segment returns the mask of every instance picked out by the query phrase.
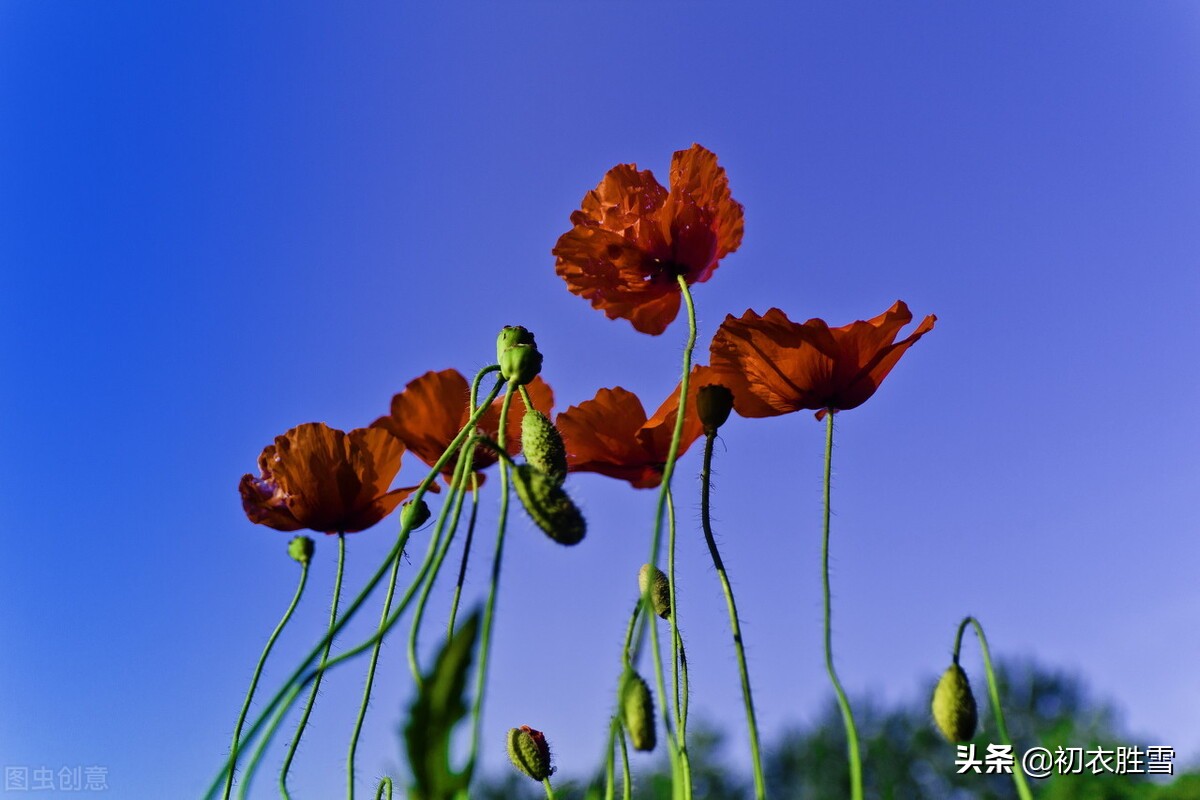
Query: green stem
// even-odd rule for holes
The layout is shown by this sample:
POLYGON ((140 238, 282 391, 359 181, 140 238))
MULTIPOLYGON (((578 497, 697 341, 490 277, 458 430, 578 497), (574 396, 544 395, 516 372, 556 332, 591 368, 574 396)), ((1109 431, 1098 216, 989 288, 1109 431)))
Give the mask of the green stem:
MULTIPOLYGON (((995 676, 989 648, 981 624, 971 615, 962 620, 957 630, 953 654, 953 664, 958 664, 962 638, 968 624, 972 625, 979 641, 988 683, 989 698, 996 721, 999 734, 1002 742, 1011 747, 1013 743, 1007 729, 999 696, 998 683, 995 676)), ((1015 759, 1013 767, 1013 780, 1018 794, 1022 800, 1034 800, 1020 764, 1020 759, 1015 759)))
MULTIPOLYGON (((277 639, 295 611, 306 584, 310 562, 304 561, 302 565, 299 583, 292 600, 281 619, 270 636, 266 644, 254 671, 252 679, 235 727, 231 749, 231 762, 235 767, 240 741, 241 731, 264 666, 277 639)), ((223 796, 226 800, 231 796, 234 770, 232 766, 228 773, 223 796)))
POLYGON ((549 778, 545 778, 542 782, 546 792, 547 800, 554 800, 554 794, 549 778))
POLYGON ((629 763, 628 752, 625 735, 622 729, 618 728, 618 738, 622 759, 622 788, 623 800, 630 800, 631 796, 632 788, 631 772, 629 763))
POLYGON ((384 794, 386 788, 386 796, 387 800, 392 800, 393 796, 393 783, 391 778, 386 776, 381 779, 375 794, 375 800, 383 800, 384 794))
POLYGON ((749 739, 752 758, 756 800, 764 800, 766 792, 758 730, 739 617, 732 587, 712 530, 710 508, 713 445, 716 435, 715 431, 706 435, 702 472, 701 518, 703 530, 710 554, 725 596, 738 665, 749 734, 749 739))
MULTIPOLYGON (((319 667, 313 672, 306 673, 325 647, 348 622, 373 590, 382 580, 392 562, 403 550, 411 530, 402 522, 400 534, 391 550, 337 623, 301 662, 259 714, 245 737, 254 738, 267 724, 270 728, 262 734, 269 741, 286 712, 305 685, 328 666, 363 650, 357 649, 343 655, 325 667, 319 667)), ((414 503, 421 500, 451 457, 456 453, 473 430, 489 404, 498 394, 504 383, 498 381, 488 398, 474 413, 418 486, 411 498, 414 503)), ((219 771, 205 791, 204 800, 213 800, 227 773, 232 767, 231 759, 226 759, 219 771)), ((498 371, 498 365, 491 365, 482 370, 483 374, 498 371)))
MULTIPOLYGON (((497 535, 493 559, 489 592, 485 603, 478 669, 472 711, 472 733, 470 751, 465 772, 469 783, 473 775, 478 757, 482 723, 482 708, 488 668, 492 630, 501 569, 501 564, 507 523, 509 499, 509 464, 507 459, 500 458, 501 501, 497 535)), ((497 438, 500 455, 506 455, 505 440, 508 415, 516 384, 510 380, 501 408, 497 438)))
POLYGON ((436 554, 431 570, 423 582, 421 593, 418 599, 407 647, 408 660, 411 672, 418 688, 423 685, 424 679, 419 664, 417 650, 419 634, 427 601, 445 558, 458 524, 462 501, 466 493, 458 488, 465 486, 465 476, 471 465, 472 438, 460 453, 460 458, 452 478, 453 484, 439 514, 431 547, 436 554), (443 539, 448 513, 453 508, 448 535, 443 539))
MULTIPOLYGON (((672 640, 672 671, 676 718, 677 741, 684 785, 684 797, 691 797, 691 781, 690 758, 687 749, 687 733, 688 685, 687 664, 678 622, 678 605, 676 601, 675 567, 676 535, 676 515, 672 492, 667 489, 668 535, 668 574, 669 600, 671 612, 669 618, 672 640)), ((685 408, 681 401, 680 407, 681 411, 685 408)), ((685 416, 680 412, 679 418, 685 416)))
POLYGON ((827 409, 826 444, 824 468, 823 499, 824 510, 823 521, 822 567, 824 623, 824 647, 826 668, 834 688, 846 732, 850 772, 852 800, 863 800, 863 782, 861 760, 858 736, 849 702, 834 668, 832 650, 831 617, 831 602, 829 574, 830 492, 834 412, 827 409))
POLYGON ((472 504, 460 567, 450 608, 447 630, 447 641, 453 636, 457 611, 459 606, 473 540, 477 518, 478 504, 478 476, 472 473, 471 480, 472 484, 471 489, 472 504))
MULTIPOLYGON (((689 386, 692 356, 696 339, 696 322, 695 309, 689 288, 684 276, 678 276, 677 281, 688 312, 689 333, 684 350, 678 407, 672 437, 663 471, 657 503, 649 564, 656 569, 661 545, 663 522, 666 514, 667 498, 680 448, 684 423, 689 386)), ((673 777, 679 774, 681 767, 676 744, 671 727, 657 626, 649 622, 652 645, 656 685, 662 709, 668 753, 672 768, 673 777)), ((652 615, 652 582, 648 582, 642 601, 647 611, 647 618, 652 615)))
MULTIPOLYGON (((304 730, 312 713, 312 705, 317 702, 317 693, 320 689, 320 680, 314 681, 295 733, 280 770, 280 795, 287 799, 293 796, 288 794, 288 770, 292 769, 292 761, 295 757, 296 747, 300 747, 300 736, 304 735, 304 730)), ((329 626, 332 631, 337 620, 337 608, 342 596, 342 577, 346 571, 346 534, 337 534, 337 572, 334 578, 334 598, 329 605, 329 626)), ((325 640, 325 647, 320 657, 323 663, 329 656, 329 651, 335 640, 330 637, 325 640)), ((266 750, 266 741, 262 740, 254 757, 258 761, 266 750)))

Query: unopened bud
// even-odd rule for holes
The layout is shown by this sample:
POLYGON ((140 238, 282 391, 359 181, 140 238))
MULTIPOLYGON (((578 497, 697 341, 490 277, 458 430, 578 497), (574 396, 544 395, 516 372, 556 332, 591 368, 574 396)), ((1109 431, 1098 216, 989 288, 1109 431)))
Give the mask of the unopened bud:
POLYGON ((713 434, 728 418, 733 407, 733 396, 731 391, 725 386, 718 384, 701 386, 697 391, 696 402, 698 414, 706 434, 713 434))
POLYGON ((581 513, 563 489, 543 473, 528 464, 522 464, 513 468, 512 474, 515 491, 530 517, 548 536, 560 544, 573 545, 581 541, 586 533, 586 523, 581 513))
POLYGON ((551 763, 551 753, 543 733, 527 726, 509 729, 507 740, 507 750, 511 762, 519 771, 536 781, 542 781, 554 774, 555 769, 551 763))
POLYGON ((521 432, 522 451, 527 462, 556 484, 561 485, 565 479, 567 471, 566 451, 561 435, 548 417, 535 409, 528 409, 523 417, 521 432))
POLYGON ((501 374, 506 380, 514 382, 518 385, 525 385, 531 382, 541 371, 543 357, 534 345, 515 345, 504 350, 499 359, 501 374))
POLYGON ((977 706, 966 673, 956 664, 952 664, 943 674, 937 685, 933 696, 932 711, 936 725, 945 737, 952 743, 968 742, 974 736, 978 720, 977 706))
POLYGON ((631 669, 627 668, 622 678, 620 690, 620 709, 622 722, 636 750, 648 752, 655 748, 656 740, 653 699, 648 686, 642 678, 631 669))
POLYGON ((667 620, 670 616, 671 603, 670 598, 670 582, 666 575, 660 570, 650 564, 646 564, 639 570, 638 579, 639 590, 643 598, 649 589, 654 611, 660 617, 667 620), (654 585, 650 586, 652 580, 654 585))
POLYGON ((401 523, 404 529, 411 531, 416 529, 427 522, 431 515, 430 509, 423 499, 418 502, 408 501, 403 504, 401 508, 401 523))
POLYGON ((306 565, 310 562, 315 549, 314 541, 310 538, 306 536, 297 536, 290 540, 288 547, 288 552, 289 556, 301 564, 306 565))
POLYGON ((522 326, 505 326, 498 335, 496 344, 497 362, 501 360, 503 352, 511 347, 519 345, 528 345, 536 347, 535 337, 529 330, 522 326))

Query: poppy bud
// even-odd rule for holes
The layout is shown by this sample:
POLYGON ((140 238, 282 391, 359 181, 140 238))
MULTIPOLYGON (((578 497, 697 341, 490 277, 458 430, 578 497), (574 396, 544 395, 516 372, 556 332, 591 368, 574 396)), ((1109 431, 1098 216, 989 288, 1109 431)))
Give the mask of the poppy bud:
POLYGON ((933 696, 932 711, 935 723, 944 736, 952 743, 969 741, 974 736, 978 720, 977 706, 966 673, 956 664, 952 664, 943 674, 937 685, 933 696))
POLYGON ((519 728, 510 728, 507 738, 507 750, 511 762, 519 771, 536 781, 543 781, 556 771, 551 763, 551 754, 543 733, 524 725, 519 728))
POLYGON ((542 354, 532 345, 515 345, 505 349, 500 355, 499 362, 501 369, 501 375, 507 380, 512 381, 519 385, 525 385, 529 383, 540 373, 543 361, 542 354))
POLYGON ((297 536, 290 540, 288 547, 289 556, 301 564, 306 565, 310 562, 315 548, 314 541, 310 538, 306 536, 297 536))
POLYGON ((733 396, 731 391, 725 386, 719 384, 700 386, 696 396, 696 403, 698 414, 706 434, 713 434, 727 420, 733 407, 733 396))
POLYGON ((620 690, 620 710, 622 722, 630 737, 632 744, 636 750, 648 752, 655 748, 656 740, 653 699, 649 688, 643 679, 631 669, 627 668, 622 678, 620 690))
POLYGON ((663 619, 668 619, 670 615, 671 604, 670 599, 670 585, 669 580, 663 572, 650 564, 645 564, 640 570, 638 576, 639 591, 643 597, 647 594, 649 584, 653 579, 653 586, 650 590, 651 598, 655 613, 663 619))
POLYGON ((401 510, 401 523, 404 529, 411 531, 418 528, 430 519, 431 513, 427 504, 422 500, 415 504, 410 500, 403 504, 401 510))
POLYGON ((497 362, 500 362, 504 351, 511 347, 521 345, 528 345, 536 348, 535 336, 527 329, 522 326, 504 326, 497 338, 497 362))
POLYGON ((566 476, 567 468, 565 448, 561 435, 546 415, 534 409, 528 409, 523 417, 521 432, 522 451, 528 463, 560 486, 566 476))
POLYGON ((513 468, 513 484, 518 497, 533 520, 548 536, 560 544, 572 545, 582 541, 586 532, 586 523, 581 513, 562 488, 547 476, 527 463, 513 468))

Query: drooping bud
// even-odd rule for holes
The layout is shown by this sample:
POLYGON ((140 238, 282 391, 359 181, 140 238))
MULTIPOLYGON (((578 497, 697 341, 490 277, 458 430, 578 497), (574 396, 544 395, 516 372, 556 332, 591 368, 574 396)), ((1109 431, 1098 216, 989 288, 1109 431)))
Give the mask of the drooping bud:
POLYGON ((565 479, 567 471, 567 464, 565 447, 561 434, 546 415, 535 409, 528 409, 523 417, 521 432, 522 451, 527 462, 556 484, 560 486, 565 479))
POLYGON ((499 334, 497 340, 497 362, 501 368, 501 374, 506 380, 513 381, 519 385, 527 384, 540 373, 543 359, 537 348, 534 335, 522 326, 506 326, 499 334))
POLYGON ((733 407, 733 396, 731 391, 725 386, 718 384, 701 386, 697 391, 696 400, 697 411, 706 435, 713 434, 728 418, 733 407))
POLYGON ((656 734, 653 699, 648 686, 642 678, 631 669, 627 668, 623 674, 620 690, 620 707, 621 719, 635 749, 646 752, 652 751, 656 744, 656 734))
POLYGON ((978 720, 977 706, 966 673, 956 664, 952 664, 943 674, 936 687, 932 702, 932 712, 936 725, 950 743, 968 742, 974 736, 978 720))
POLYGON ((639 591, 644 598, 649 588, 654 611, 660 618, 669 619, 671 606, 670 597, 670 585, 669 580, 663 572, 650 564, 646 564, 639 570, 638 579, 639 591), (653 586, 649 587, 652 580, 653 586))
POLYGON ((581 541, 586 533, 586 523, 581 513, 563 489, 543 473, 528 464, 522 464, 513 468, 512 475, 516 493, 531 518, 548 536, 560 544, 573 545, 581 541))
POLYGON ((416 503, 410 500, 404 503, 401 508, 401 523, 404 529, 411 531, 415 530, 428 521, 431 515, 430 509, 423 499, 416 503))
POLYGON ((290 540, 288 547, 289 556, 301 564, 306 565, 310 562, 313 555, 315 546, 313 540, 306 536, 297 536, 290 540))
POLYGON ((509 730, 507 737, 507 750, 511 762, 518 770, 534 780, 540 782, 551 776, 556 771, 552 765, 550 749, 542 732, 523 725, 509 730))

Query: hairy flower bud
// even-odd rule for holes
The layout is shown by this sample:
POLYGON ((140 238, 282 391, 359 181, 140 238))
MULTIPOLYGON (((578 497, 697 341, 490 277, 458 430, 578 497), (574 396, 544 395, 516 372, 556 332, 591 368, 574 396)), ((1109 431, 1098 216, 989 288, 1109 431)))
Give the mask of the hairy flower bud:
POLYGON ((974 736, 978 720, 977 706, 966 673, 956 664, 952 664, 943 674, 936 687, 932 702, 932 712, 936 725, 950 743, 968 742, 974 736))
POLYGON ((651 599, 655 613, 663 619, 669 619, 671 606, 670 595, 671 588, 669 580, 663 572, 650 564, 646 564, 639 570, 638 579, 639 591, 644 598, 649 588, 651 599), (653 580, 653 587, 649 586, 653 580))
POLYGON ((547 476, 527 463, 515 467, 512 472, 513 484, 517 495, 531 518, 549 536, 560 544, 573 545, 581 541, 586 533, 586 523, 581 513, 562 488, 547 476))
POLYGON ((561 485, 566 476, 567 466, 565 446, 561 434, 546 415, 535 409, 528 409, 522 420, 521 434, 522 450, 527 462, 556 484, 561 485))
POLYGON ((306 565, 310 562, 315 549, 314 541, 310 538, 306 536, 297 536, 290 540, 288 547, 289 556, 301 564, 306 565))
POLYGON ((556 771, 552 765, 550 749, 542 732, 523 725, 509 730, 507 737, 507 750, 511 762, 519 771, 536 781, 543 781, 556 771))
POLYGON ((697 391, 696 402, 698 414, 706 434, 713 434, 728 418, 733 407, 733 393, 726 387, 719 384, 701 386, 697 391))
POLYGON ((410 500, 404 503, 401 508, 401 522, 405 529, 411 531, 416 529, 427 522, 431 516, 431 512, 427 504, 422 500, 416 503, 410 500))
POLYGON ((527 384, 540 373, 543 359, 537 348, 534 336, 529 330, 521 326, 506 326, 499 334, 497 340, 497 362, 501 368, 501 375, 507 380, 514 381, 519 385, 527 384))
POLYGON ((643 679, 631 669, 627 668, 623 675, 620 688, 620 709, 621 719, 633 745, 636 750, 648 752, 654 750, 656 743, 656 735, 653 699, 649 688, 643 679))

